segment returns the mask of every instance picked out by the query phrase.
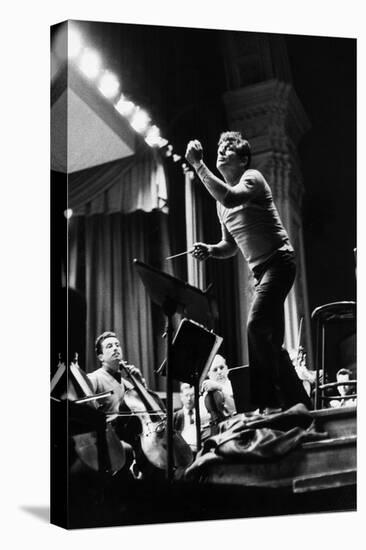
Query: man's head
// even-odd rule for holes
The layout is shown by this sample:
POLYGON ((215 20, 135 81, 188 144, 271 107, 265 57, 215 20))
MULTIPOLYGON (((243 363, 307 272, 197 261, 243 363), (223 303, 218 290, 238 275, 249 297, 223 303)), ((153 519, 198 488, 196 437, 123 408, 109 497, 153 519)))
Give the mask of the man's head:
POLYGON ((103 366, 110 370, 118 370, 120 362, 122 359, 122 351, 120 343, 116 336, 117 335, 113 332, 108 331, 103 333, 96 339, 95 346, 95 350, 98 358, 103 366))
POLYGON ((352 392, 352 385, 347 385, 346 383, 352 378, 352 374, 350 370, 348 369, 342 368, 337 372, 336 377, 338 383, 344 382, 346 384, 337 386, 338 391, 341 396, 344 396, 352 392))
POLYGON ((218 354, 214 358, 214 359, 208 372, 208 378, 216 382, 223 383, 227 380, 228 374, 228 369, 225 358, 218 354))
POLYGON ((240 132, 229 131, 221 134, 218 144, 217 157, 217 161, 216 165, 219 171, 225 176, 237 176, 244 172, 245 169, 249 168, 251 157, 251 152, 250 145, 247 140, 244 139, 240 132))
POLYGON ((180 397, 182 402, 183 408, 187 409, 188 410, 192 410, 194 407, 194 387, 189 385, 188 383, 182 383, 180 387, 180 397))

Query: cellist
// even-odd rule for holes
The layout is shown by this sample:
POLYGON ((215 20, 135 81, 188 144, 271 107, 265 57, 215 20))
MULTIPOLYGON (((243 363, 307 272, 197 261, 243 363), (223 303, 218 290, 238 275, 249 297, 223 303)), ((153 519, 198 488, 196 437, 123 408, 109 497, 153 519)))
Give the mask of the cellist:
MULTIPOLYGON (((126 389, 131 389, 131 382, 122 377, 121 372, 121 364, 123 360, 123 354, 120 342, 114 332, 106 331, 97 337, 95 344, 95 351, 98 359, 101 365, 98 369, 88 375, 96 394, 111 390, 113 393, 99 401, 99 410, 108 415, 107 421, 112 422, 116 432, 125 448, 126 453, 129 463, 133 460, 131 445, 125 441, 130 439, 126 424, 117 414, 124 410, 124 396, 126 389)), ((136 378, 140 379, 143 385, 146 386, 145 382, 140 371, 137 367, 130 365, 129 368, 136 378)))
MULTIPOLYGON (((135 460, 132 466, 132 471, 135 476, 148 475, 155 475, 160 476, 167 466, 166 413, 164 404, 157 394, 148 389, 139 369, 132 365, 126 365, 119 340, 113 332, 105 332, 97 338, 95 346, 96 353, 102 367, 88 375, 96 393, 112 391, 112 395, 106 397, 100 400, 102 410, 113 423, 115 429, 121 440, 126 441, 132 446, 135 456, 135 460), (126 418, 131 420, 124 423, 126 418)), ((192 453, 188 445, 178 433, 173 433, 172 445, 176 470, 187 467, 193 460, 192 453)))
MULTIPOLYGON (((123 360, 123 354, 120 342, 114 332, 107 331, 98 336, 95 342, 95 350, 97 357, 101 364, 100 368, 87 375, 92 383, 94 391, 97 393, 112 390, 113 394, 104 398, 101 402, 101 407, 104 413, 119 413, 123 400, 125 389, 131 387, 131 383, 121 376, 121 363, 123 360)), ((129 368, 132 374, 141 380, 145 387, 145 382, 140 371, 137 367, 130 365, 129 368)))

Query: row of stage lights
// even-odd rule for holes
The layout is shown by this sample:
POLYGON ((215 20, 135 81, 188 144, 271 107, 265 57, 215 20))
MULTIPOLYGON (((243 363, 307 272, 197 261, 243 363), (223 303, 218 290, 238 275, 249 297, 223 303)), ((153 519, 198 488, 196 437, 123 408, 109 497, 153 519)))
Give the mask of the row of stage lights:
MULTIPOLYGON (((159 127, 152 123, 151 118, 145 110, 141 108, 119 91, 121 87, 118 78, 109 70, 103 69, 101 57, 96 51, 84 44, 81 34, 76 27, 69 23, 68 32, 68 57, 88 79, 95 82, 101 94, 106 98, 112 102, 118 113, 127 119, 133 129, 137 132, 142 135, 146 143, 151 147, 155 147, 163 149, 166 157, 171 157, 174 163, 182 160, 182 156, 173 152, 173 147, 166 139, 161 136, 159 127)), ((183 162, 182 167, 185 172, 189 170, 188 165, 183 162)))

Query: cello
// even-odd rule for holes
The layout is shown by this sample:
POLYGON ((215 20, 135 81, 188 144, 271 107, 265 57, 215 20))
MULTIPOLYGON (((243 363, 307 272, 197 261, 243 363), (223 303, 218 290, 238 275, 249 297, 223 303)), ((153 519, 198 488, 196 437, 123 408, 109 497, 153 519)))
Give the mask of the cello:
MULTIPOLYGON (((225 408, 225 398, 224 394, 221 390, 207 391, 204 397, 204 403, 206 408, 210 415, 211 419, 209 425, 210 431, 209 436, 217 435, 218 431, 218 424, 229 417, 225 408)), ((207 437, 207 434, 203 435, 207 437)))
MULTIPOLYGON (((139 378, 131 373, 131 368, 125 361, 121 361, 121 373, 132 383, 132 388, 126 388, 124 396, 125 403, 133 415, 137 415, 140 421, 140 428, 139 439, 142 452, 149 463, 159 469, 166 469, 167 465, 167 441, 166 410, 163 402, 156 393, 146 388, 139 378)), ((176 468, 187 468, 193 461, 193 455, 189 445, 178 432, 173 432, 173 453, 174 463, 176 468)), ((125 416, 122 412, 121 415, 125 416)))

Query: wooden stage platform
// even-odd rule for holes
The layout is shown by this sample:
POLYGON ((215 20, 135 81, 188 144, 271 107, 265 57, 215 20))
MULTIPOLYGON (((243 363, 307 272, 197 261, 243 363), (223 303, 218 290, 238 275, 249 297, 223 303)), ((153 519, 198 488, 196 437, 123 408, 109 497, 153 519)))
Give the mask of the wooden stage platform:
POLYGON ((200 482, 210 484, 243 487, 281 488, 287 487, 295 493, 324 490, 356 485, 357 450, 356 407, 342 407, 344 408, 318 410, 311 413, 315 421, 315 427, 318 432, 326 432, 327 436, 317 441, 303 443, 288 454, 268 462, 208 464, 201 472, 200 482))

